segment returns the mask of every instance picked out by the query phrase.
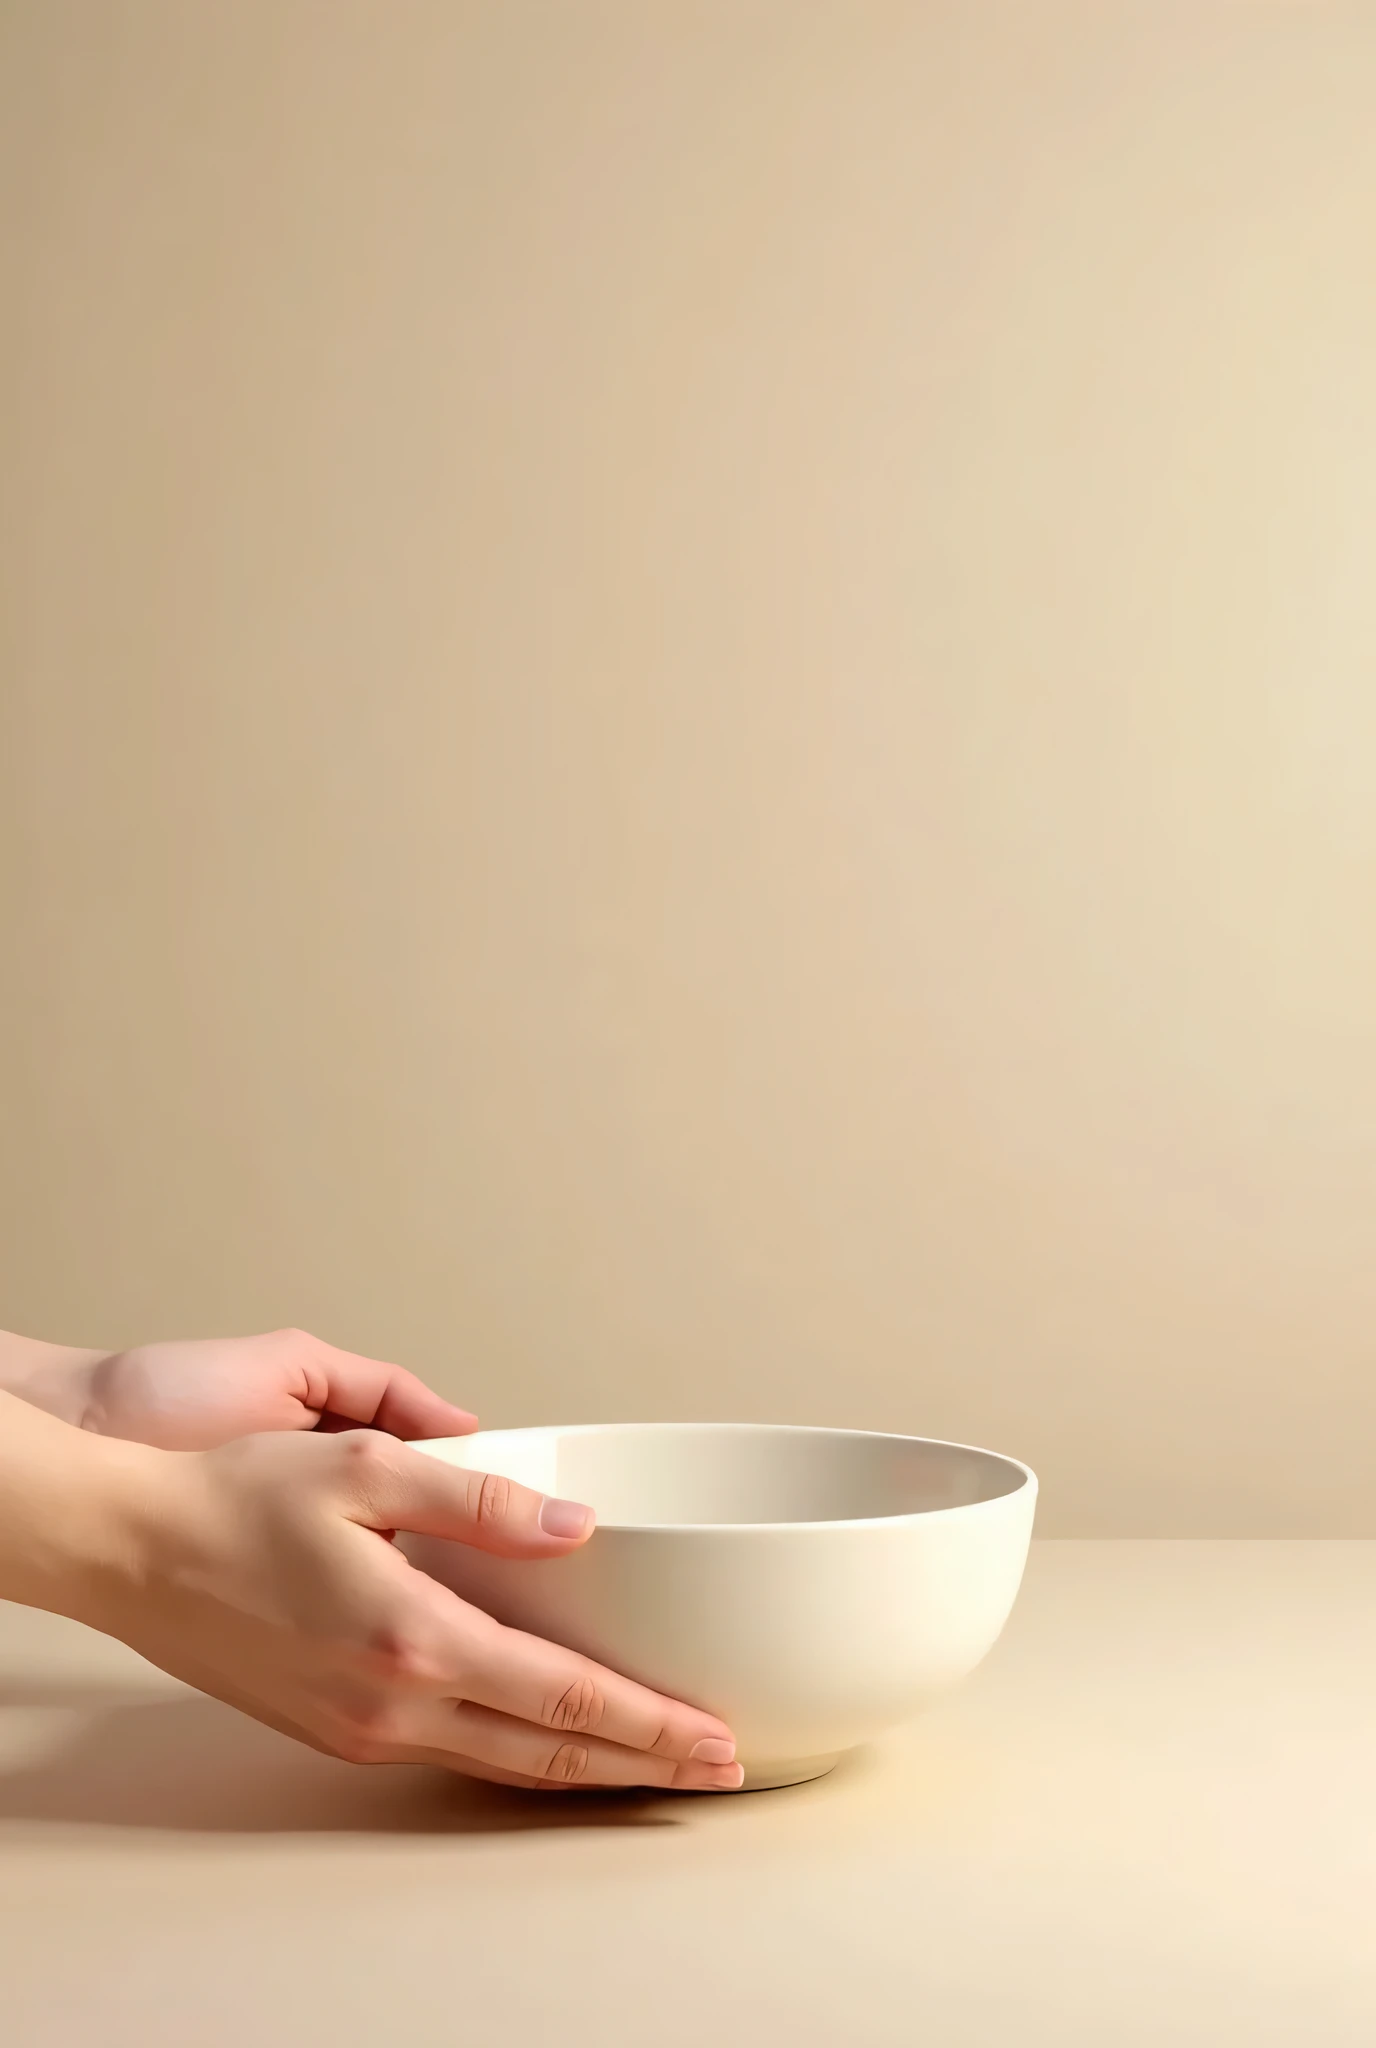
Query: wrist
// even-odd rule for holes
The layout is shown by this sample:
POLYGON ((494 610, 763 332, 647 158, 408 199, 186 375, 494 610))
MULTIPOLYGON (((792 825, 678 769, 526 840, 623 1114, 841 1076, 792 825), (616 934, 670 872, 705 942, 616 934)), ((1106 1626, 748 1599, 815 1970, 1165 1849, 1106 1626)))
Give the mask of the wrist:
POLYGON ((61 1345, 0 1332, 0 1389, 15 1396, 73 1426, 80 1427, 91 1404, 97 1370, 109 1354, 102 1351, 61 1345))
POLYGON ((24 1402, 0 1393, 0 1596, 107 1629, 147 1575, 170 1454, 123 1441, 95 1437, 24 1402))

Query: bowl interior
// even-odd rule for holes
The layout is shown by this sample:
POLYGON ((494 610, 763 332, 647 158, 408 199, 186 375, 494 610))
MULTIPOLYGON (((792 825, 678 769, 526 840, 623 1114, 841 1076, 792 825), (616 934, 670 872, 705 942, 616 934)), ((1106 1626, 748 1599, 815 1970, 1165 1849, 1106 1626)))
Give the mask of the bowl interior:
POLYGON ((992 1453, 928 1440, 858 1432, 760 1425, 689 1425, 647 1424, 488 1433, 422 1448, 475 1469, 494 1470, 540 1489, 591 1504, 602 1525, 704 1525, 821 1522, 898 1516, 969 1506, 1013 1493, 1029 1482, 1024 1467, 992 1453))

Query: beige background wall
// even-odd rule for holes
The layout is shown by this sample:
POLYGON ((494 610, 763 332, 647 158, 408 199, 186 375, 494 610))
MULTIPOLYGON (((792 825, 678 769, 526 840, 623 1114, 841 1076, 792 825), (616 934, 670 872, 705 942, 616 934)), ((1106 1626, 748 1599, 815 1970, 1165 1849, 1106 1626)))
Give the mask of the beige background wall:
POLYGON ((1044 1472, 1048 1532, 1376 1533, 1376 11, 1369 7, 721 4, 0 0, 4 980, 0 1323, 86 1343, 293 1321, 414 1364, 496 1420, 718 1414, 953 1433, 1022 1452, 1044 1472))

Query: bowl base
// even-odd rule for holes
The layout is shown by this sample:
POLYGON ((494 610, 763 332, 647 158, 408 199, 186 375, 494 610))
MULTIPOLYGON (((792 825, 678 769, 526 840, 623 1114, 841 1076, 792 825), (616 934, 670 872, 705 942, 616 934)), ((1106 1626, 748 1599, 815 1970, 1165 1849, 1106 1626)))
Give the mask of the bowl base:
POLYGON ((751 1791, 782 1788, 811 1781, 829 1773, 840 1760, 841 1752, 831 1754, 783 1761, 746 1764, 742 1791, 751 1791))

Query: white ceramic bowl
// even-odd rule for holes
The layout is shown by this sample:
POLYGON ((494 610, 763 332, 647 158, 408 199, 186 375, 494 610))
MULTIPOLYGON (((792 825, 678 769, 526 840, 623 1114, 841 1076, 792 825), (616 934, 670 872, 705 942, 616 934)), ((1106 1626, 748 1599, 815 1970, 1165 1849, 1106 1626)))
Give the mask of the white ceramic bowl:
POLYGON ((660 1690, 722 1716, 735 1731, 747 1789, 795 1783, 820 1775, 846 1751, 910 1716, 978 1665, 1002 1629, 1021 1582, 1033 1520, 1038 1482, 1026 1465, 983 1450, 919 1438, 827 1429, 754 1425, 648 1424, 514 1430, 418 1443, 415 1448, 466 1469, 488 1471, 596 1508, 599 1527, 586 1546, 556 1561, 504 1561, 457 1543, 409 1536, 404 1543, 413 1562, 505 1623, 553 1639, 660 1690))

